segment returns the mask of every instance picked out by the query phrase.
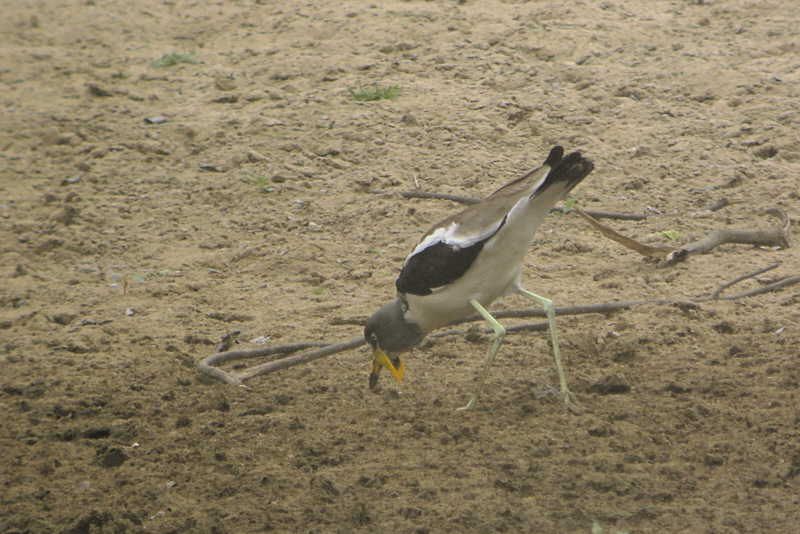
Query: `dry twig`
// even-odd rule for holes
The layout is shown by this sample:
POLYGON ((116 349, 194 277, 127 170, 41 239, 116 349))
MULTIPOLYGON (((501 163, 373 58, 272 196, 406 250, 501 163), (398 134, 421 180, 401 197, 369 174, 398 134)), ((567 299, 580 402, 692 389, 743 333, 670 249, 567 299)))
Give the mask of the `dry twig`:
POLYGON ((757 246, 789 248, 789 240, 790 219, 784 211, 777 208, 770 208, 766 213, 779 217, 781 221, 780 227, 762 230, 719 229, 712 232, 703 238, 679 248, 650 246, 623 235, 597 221, 590 213, 577 208, 573 208, 575 212, 579 214, 597 230, 610 239, 647 257, 663 260, 666 265, 673 265, 684 260, 691 254, 706 254, 718 246, 727 243, 749 244, 757 246))
POLYGON ((738 283, 747 279, 752 278, 759 275, 774 269, 781 265, 777 263, 758 270, 741 276, 733 280, 722 285, 713 292, 712 295, 713 298, 719 298, 722 292, 726 289, 738 283))
MULTIPOLYGON (((370 190, 370 193, 377 194, 397 194, 407 199, 417 198, 420 199, 429 199, 446 200, 468 205, 477 203, 482 199, 478 198, 441 193, 418 191, 401 191, 396 193, 380 190, 370 190)), ((623 220, 643 220, 647 218, 645 214, 617 213, 604 211, 586 210, 585 212, 596 218, 601 218, 623 220)), ((569 212, 569 209, 558 207, 553 207, 550 212, 565 214, 569 212)))
POLYGON ((781 221, 781 226, 763 230, 725 229, 715 230, 702 239, 690 243, 668 254, 665 261, 669 266, 684 260, 691 254, 706 254, 719 245, 730 243, 743 244, 750 244, 755 246, 789 248, 789 240, 790 219, 784 211, 778 208, 770 208, 765 213, 778 217, 781 221))
POLYGON ((676 249, 670 247, 655 247, 643 244, 631 238, 629 238, 600 223, 588 213, 578 208, 572 208, 577 213, 605 236, 645 256, 661 259, 676 249))

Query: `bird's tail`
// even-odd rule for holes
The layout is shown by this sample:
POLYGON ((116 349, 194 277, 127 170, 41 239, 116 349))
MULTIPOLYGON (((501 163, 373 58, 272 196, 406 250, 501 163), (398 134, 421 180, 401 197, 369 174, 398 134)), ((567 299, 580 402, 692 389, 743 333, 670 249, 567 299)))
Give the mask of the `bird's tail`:
POLYGON ((555 146, 550 152, 544 163, 550 170, 545 178, 531 194, 529 198, 533 199, 558 184, 559 196, 565 195, 581 182, 584 178, 590 174, 594 167, 592 161, 582 156, 580 152, 573 152, 563 157, 564 149, 560 146, 555 146))

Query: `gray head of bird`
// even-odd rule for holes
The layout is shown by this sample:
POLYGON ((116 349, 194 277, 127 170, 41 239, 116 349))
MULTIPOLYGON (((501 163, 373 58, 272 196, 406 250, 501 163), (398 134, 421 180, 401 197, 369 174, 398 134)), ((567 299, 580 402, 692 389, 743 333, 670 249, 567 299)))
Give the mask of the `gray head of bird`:
POLYGON ((370 389, 376 389, 381 368, 387 368, 398 382, 402 382, 404 374, 404 364, 398 355, 417 345, 423 340, 424 334, 418 325, 405 319, 406 305, 399 299, 383 306, 371 316, 366 325, 364 332, 365 339, 372 348, 373 352, 372 370, 369 378, 370 389))

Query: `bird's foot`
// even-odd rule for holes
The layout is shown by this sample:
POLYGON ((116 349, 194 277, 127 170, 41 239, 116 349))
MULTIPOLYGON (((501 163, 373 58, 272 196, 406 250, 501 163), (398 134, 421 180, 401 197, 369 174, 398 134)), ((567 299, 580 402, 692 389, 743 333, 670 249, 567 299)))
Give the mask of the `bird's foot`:
POLYGON ((456 411, 469 411, 473 409, 476 403, 478 396, 478 395, 474 393, 470 393, 469 395, 467 404, 464 406, 456 409, 456 411))
POLYGON ((574 394, 567 388, 563 388, 561 392, 561 399, 563 403, 566 410, 574 414, 578 414, 582 413, 583 409, 578 402, 574 394))

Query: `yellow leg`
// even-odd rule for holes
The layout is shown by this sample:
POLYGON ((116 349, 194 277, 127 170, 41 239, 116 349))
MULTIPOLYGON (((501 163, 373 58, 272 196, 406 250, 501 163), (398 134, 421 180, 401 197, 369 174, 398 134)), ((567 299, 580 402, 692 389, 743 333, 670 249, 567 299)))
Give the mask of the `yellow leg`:
POLYGON ((488 322, 495 332, 494 340, 489 350, 487 358, 478 378, 478 383, 476 392, 469 394, 468 404, 456 410, 471 410, 475 405, 487 373, 493 361, 505 335, 506 331, 504 327, 475 299, 471 299, 470 303, 483 318, 488 322))
POLYGON ((522 295, 536 302, 543 307, 548 319, 550 335, 551 335, 553 361, 559 380, 562 399, 566 408, 572 411, 576 411, 577 407, 574 396, 567 386, 566 376, 561 363, 558 336, 555 320, 555 308, 552 301, 546 298, 535 294, 522 288, 518 288, 518 292, 522 295))

